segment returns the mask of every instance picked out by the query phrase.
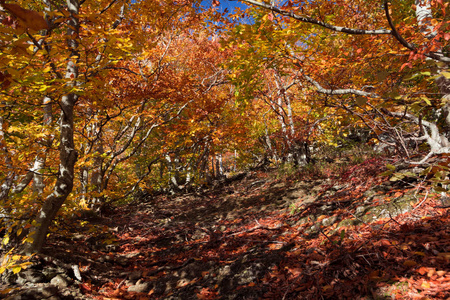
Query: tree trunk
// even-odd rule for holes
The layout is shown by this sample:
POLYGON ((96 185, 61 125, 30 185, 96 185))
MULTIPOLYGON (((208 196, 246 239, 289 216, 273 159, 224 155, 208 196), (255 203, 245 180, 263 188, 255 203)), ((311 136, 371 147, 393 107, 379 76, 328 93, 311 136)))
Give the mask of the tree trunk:
MULTIPOLYGON (((75 93, 71 93, 63 96, 60 102, 61 111, 60 128, 60 164, 57 179, 52 193, 46 198, 42 207, 35 218, 35 224, 32 228, 29 238, 30 243, 26 245, 25 252, 28 255, 33 253, 40 252, 45 242, 49 227, 60 208, 72 190, 74 178, 74 168, 77 158, 77 154, 74 143, 74 107, 78 97, 75 93)), ((77 50, 78 44, 76 40, 71 38, 78 36, 79 26, 78 16, 80 5, 79 0, 67 0, 66 3, 70 16, 67 33, 69 50, 71 51, 67 65, 66 78, 72 87, 76 85, 76 80, 78 76, 77 63, 78 55, 77 50)))
MULTIPOLYGON (((33 168, 33 190, 35 193, 42 194, 45 186, 42 174, 40 172, 44 167, 48 150, 48 148, 44 148, 41 154, 36 157, 35 164, 33 168)), ((52 102, 51 104, 52 99, 48 97, 44 97, 43 103, 44 107, 44 111, 43 122, 45 126, 50 126, 53 118, 52 113, 52 102)), ((46 136, 46 147, 50 147, 53 140, 53 136, 46 136)))

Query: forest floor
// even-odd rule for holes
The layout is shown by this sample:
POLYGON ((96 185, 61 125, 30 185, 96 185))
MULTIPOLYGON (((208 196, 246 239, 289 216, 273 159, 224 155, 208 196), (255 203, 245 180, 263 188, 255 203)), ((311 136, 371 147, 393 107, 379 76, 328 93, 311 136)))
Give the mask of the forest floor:
POLYGON ((80 219, 76 228, 72 222, 67 222, 66 229, 53 232, 45 249, 46 255, 35 258, 44 268, 53 265, 66 266, 67 283, 63 285, 69 292, 54 293, 52 299, 339 299, 450 299, 450 212, 423 182, 390 181, 388 177, 379 174, 386 170, 387 160, 373 157, 361 163, 330 171, 325 168, 298 172, 288 176, 276 171, 254 171, 243 174, 239 180, 221 183, 200 192, 170 196, 144 196, 101 217, 80 219), (70 275, 70 267, 80 272, 70 275))

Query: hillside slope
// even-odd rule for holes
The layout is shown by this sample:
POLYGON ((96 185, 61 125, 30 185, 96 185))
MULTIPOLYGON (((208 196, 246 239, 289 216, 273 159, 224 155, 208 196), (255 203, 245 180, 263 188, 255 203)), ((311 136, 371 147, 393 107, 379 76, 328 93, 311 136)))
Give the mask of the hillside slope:
MULTIPOLYGON (((49 275, 38 282, 27 285, 42 288, 29 293, 26 299, 39 298, 38 292, 46 291, 59 299, 349 299, 448 299, 450 295, 450 243, 449 210, 442 206, 430 189, 419 182, 392 181, 380 175, 388 161, 377 158, 331 172, 327 168, 303 170, 288 176, 276 171, 254 171, 243 174, 241 180, 219 183, 209 189, 188 194, 169 196, 144 196, 101 217, 87 217, 77 221, 79 228, 68 222, 65 231, 54 232, 46 249, 47 256, 33 258, 37 265, 25 271, 38 270, 49 275)), ((5 279, 12 290, 3 289, 8 296, 27 292, 14 286, 18 279, 12 275, 5 279)))

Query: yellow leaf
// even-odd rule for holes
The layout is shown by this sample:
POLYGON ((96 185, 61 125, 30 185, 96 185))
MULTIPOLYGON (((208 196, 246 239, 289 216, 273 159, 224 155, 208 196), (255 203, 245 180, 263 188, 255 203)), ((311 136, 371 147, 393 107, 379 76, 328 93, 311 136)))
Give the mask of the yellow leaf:
POLYGON ((430 284, 426 281, 424 281, 423 283, 422 281, 421 287, 425 289, 429 289, 430 288, 430 284))
POLYGON ((20 272, 22 268, 20 266, 16 266, 12 268, 13 273, 16 274, 20 272))
POLYGON ((15 261, 19 260, 21 257, 20 255, 13 255, 12 260, 15 261))
POLYGON ((9 235, 5 236, 2 242, 5 246, 6 245, 9 243, 9 236, 7 236, 9 235))
POLYGON ((25 242, 29 243, 33 243, 34 241, 35 240, 31 237, 27 237, 24 241, 23 243, 27 243, 25 242))

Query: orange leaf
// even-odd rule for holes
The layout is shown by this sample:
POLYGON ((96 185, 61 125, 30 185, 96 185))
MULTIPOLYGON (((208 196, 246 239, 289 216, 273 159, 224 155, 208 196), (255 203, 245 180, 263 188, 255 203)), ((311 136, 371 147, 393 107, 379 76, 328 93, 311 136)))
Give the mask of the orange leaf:
POLYGON ((391 244, 391 242, 390 241, 386 239, 383 239, 379 241, 380 245, 386 246, 390 246, 391 244))
POLYGON ((324 215, 320 215, 317 219, 318 223, 319 222, 326 218, 328 216, 324 215))
POLYGON ((420 267, 420 268, 416 270, 420 275, 424 275, 430 270, 426 267, 420 267))
POLYGON ((401 192, 395 192, 394 195, 394 197, 399 197, 403 195, 405 193, 401 192))

